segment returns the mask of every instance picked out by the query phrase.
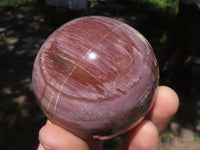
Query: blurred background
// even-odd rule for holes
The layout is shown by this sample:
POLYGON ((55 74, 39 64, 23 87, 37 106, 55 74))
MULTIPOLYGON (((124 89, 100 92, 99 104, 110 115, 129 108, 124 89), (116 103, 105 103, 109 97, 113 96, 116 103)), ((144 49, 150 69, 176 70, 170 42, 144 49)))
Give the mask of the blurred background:
MULTIPOLYGON (((38 142, 38 131, 45 122, 46 118, 40 110, 36 103, 33 93, 31 81, 32 70, 34 59, 40 47, 45 40, 57 27, 70 20, 81 16, 92 15, 100 15, 112 17, 122 21, 130 25, 135 28, 145 36, 151 44, 157 57, 160 68, 160 85, 166 85, 172 87, 178 94, 180 98, 180 107, 178 112, 172 120, 160 139, 160 150, 190 150, 200 150, 200 83, 199 79, 200 75, 200 0, 76 0, 59 0, 0 0, 0 143, 1 149, 11 150, 15 149, 26 150, 36 150, 38 142)), ((112 142, 108 142, 105 147, 111 147, 112 142)))

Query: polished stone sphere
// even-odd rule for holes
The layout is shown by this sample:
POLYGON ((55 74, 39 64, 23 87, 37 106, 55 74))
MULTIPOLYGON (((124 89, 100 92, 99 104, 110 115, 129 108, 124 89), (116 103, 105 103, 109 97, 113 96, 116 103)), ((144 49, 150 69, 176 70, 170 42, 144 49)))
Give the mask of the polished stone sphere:
POLYGON ((111 18, 98 16, 88 16, 79 18, 71 21, 59 27, 56 31, 52 33, 42 46, 35 60, 33 71, 33 85, 34 91, 37 101, 49 120, 83 139, 106 139, 114 137, 123 133, 129 130, 135 126, 143 119, 150 109, 153 103, 153 95, 158 83, 159 74, 157 62, 151 46, 148 42, 138 31, 126 24, 117 20, 111 18))

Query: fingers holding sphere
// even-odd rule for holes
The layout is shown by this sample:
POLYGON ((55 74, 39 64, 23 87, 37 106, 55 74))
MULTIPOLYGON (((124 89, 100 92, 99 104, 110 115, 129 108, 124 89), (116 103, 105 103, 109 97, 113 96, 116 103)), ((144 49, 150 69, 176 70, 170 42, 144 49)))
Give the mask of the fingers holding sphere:
POLYGON ((177 111, 179 106, 179 100, 178 96, 175 91, 168 87, 164 86, 161 86, 157 88, 154 98, 155 98, 155 102, 152 109, 149 114, 148 119, 152 121, 155 125, 160 133, 164 130, 170 121, 177 111))

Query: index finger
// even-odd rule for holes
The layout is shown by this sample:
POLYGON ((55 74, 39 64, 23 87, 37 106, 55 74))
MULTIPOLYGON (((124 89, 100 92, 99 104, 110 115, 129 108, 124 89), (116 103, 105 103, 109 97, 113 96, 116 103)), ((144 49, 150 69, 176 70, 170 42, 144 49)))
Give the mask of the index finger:
POLYGON ((174 116, 178 109, 179 105, 179 100, 178 96, 175 91, 168 87, 164 86, 161 86, 157 88, 154 98, 155 98, 155 102, 151 110, 147 119, 151 120, 157 128, 159 133, 161 133, 166 127, 170 121, 173 116, 174 116))

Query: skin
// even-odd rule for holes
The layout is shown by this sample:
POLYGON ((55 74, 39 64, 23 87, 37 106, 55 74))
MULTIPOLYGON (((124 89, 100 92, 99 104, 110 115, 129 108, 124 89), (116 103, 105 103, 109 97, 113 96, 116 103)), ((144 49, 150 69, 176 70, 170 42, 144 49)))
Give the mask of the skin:
MULTIPOLYGON (((152 109, 147 116, 139 125, 129 132, 128 136, 124 140, 115 150, 158 150, 159 136, 166 127, 174 115, 177 111, 179 106, 179 100, 178 96, 175 91, 168 87, 164 86, 161 86, 157 88, 154 98, 155 102, 152 109)), ((102 150, 102 141, 85 141, 79 138, 67 131, 63 129, 58 126, 53 124, 49 121, 47 121, 47 124, 42 127, 39 133, 39 139, 40 143, 38 149, 39 150, 96 150, 102 150)))

